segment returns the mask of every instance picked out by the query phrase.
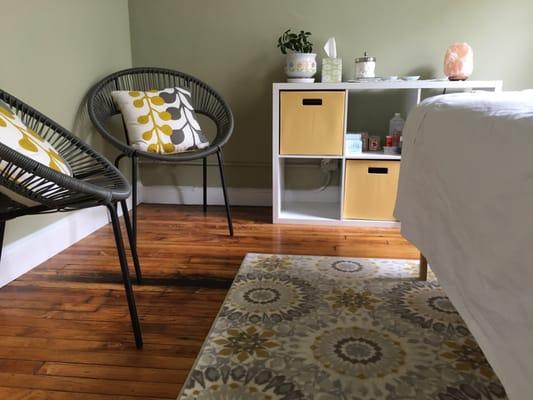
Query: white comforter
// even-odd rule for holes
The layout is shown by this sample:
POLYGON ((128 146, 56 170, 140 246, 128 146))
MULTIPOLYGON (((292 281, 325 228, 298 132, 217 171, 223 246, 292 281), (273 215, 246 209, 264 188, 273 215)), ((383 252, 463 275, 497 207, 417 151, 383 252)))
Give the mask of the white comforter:
POLYGON ((425 101, 410 114, 406 124, 396 215, 402 223, 402 234, 425 254, 440 283, 464 319, 500 378, 511 400, 533 400, 533 91, 520 92, 454 94, 434 97, 425 101))

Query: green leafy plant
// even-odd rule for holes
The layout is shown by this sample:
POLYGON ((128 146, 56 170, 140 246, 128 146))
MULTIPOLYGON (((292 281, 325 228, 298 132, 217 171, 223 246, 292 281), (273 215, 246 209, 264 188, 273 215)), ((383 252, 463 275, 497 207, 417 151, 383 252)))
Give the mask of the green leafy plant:
POLYGON ((300 53, 312 53, 313 48, 313 44, 307 39, 311 36, 311 32, 306 32, 302 30, 297 34, 292 32, 289 28, 278 38, 278 42, 277 46, 281 51, 284 55, 289 51, 300 53))

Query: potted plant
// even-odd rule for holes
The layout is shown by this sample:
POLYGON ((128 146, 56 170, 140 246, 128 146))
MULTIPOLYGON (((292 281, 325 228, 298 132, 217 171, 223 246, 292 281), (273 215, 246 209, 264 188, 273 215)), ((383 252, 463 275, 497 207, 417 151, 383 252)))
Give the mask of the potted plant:
POLYGON ((277 46, 286 57, 286 64, 285 71, 289 79, 307 80, 314 81, 313 77, 316 72, 316 54, 312 53, 313 45, 309 40, 311 33, 302 30, 297 34, 288 29, 279 37, 277 46))

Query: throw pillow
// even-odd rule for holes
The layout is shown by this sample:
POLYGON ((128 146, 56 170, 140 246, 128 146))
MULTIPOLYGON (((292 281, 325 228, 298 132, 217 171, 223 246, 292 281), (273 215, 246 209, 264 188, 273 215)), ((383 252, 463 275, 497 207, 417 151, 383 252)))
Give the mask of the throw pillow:
MULTIPOLYGON (((37 133, 25 125, 18 115, 13 112, 9 105, 0 100, 0 142, 5 145, 27 157, 32 159, 60 173, 72 176, 72 172, 69 165, 50 143, 45 140, 37 133)), ((0 186, 0 192, 15 202, 28 206, 34 206, 38 204, 32 200, 18 194, 3 186, 0 186)), ((16 177, 17 182, 22 182, 30 176, 29 172, 16 177)), ((8 162, 4 160, 0 160, 0 171, 7 167, 8 162)), ((51 189, 58 187, 54 184, 51 189)))
POLYGON ((190 94, 187 90, 177 87, 160 90, 140 91, 113 91, 111 94, 114 101, 123 116, 130 144, 141 151, 163 154, 169 154, 206 148, 210 144, 202 132, 193 108, 190 94))
MULTIPOLYGON (((17 114, 4 102, 0 100, 0 139, 1 143, 22 154, 40 163, 45 165, 58 172, 72 176, 71 169, 67 163, 51 144, 41 137, 38 133, 27 127, 17 114)), ((5 164, 4 160, 1 164, 5 164)))

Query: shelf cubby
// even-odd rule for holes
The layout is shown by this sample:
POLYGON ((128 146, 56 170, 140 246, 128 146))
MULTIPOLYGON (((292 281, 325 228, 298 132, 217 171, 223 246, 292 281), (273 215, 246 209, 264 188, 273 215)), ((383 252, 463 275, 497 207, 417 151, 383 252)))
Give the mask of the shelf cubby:
MULTIPOLYGON (((347 225, 385 227, 396 227, 400 225, 389 214, 385 214, 389 220, 374 220, 343 218, 344 199, 355 198, 346 192, 345 183, 346 164, 353 160, 381 161, 383 165, 391 161, 400 163, 401 155, 378 152, 368 152, 357 154, 346 154, 344 145, 342 153, 335 146, 335 151, 328 150, 327 141, 330 135, 338 144, 340 124, 342 128, 342 143, 346 138, 346 132, 366 132, 383 137, 387 134, 389 120, 395 112, 400 112, 404 118, 424 98, 448 92, 478 90, 501 91, 503 81, 449 81, 445 80, 405 81, 395 81, 324 83, 273 83, 273 163, 273 223, 347 225), (335 162, 337 166, 327 187, 323 188, 325 175, 319 167, 323 158, 335 162), (284 115, 295 115, 291 121, 284 120, 283 131, 292 136, 288 142, 284 135, 285 150, 280 152, 281 110, 284 115), (333 119, 331 133, 325 128, 324 121, 332 115, 339 115, 333 119), (321 156, 320 143, 324 143, 325 154, 321 156), (317 106, 325 106, 326 111, 312 109, 317 106), (309 123, 316 118, 319 127, 309 123), (285 100, 282 107, 282 95, 285 100), (300 149, 297 143, 303 143, 300 149), (310 148, 310 138, 313 144, 310 148), (312 108, 301 107, 307 105, 312 108), (344 108, 338 105, 343 103, 344 108)), ((391 201, 385 202, 388 210, 395 197, 394 190, 382 190, 391 201)), ((357 196, 366 196, 362 187, 350 188, 357 196)), ((389 169, 397 170, 396 165, 389 165, 389 169)))
POLYGON ((335 222, 340 218, 341 212, 340 206, 341 202, 341 179, 343 163, 342 159, 331 159, 335 164, 336 170, 331 172, 328 180, 328 174, 321 170, 319 158, 300 157, 290 158, 285 157, 279 160, 280 182, 281 186, 280 195, 280 215, 287 220, 306 221, 335 222))

